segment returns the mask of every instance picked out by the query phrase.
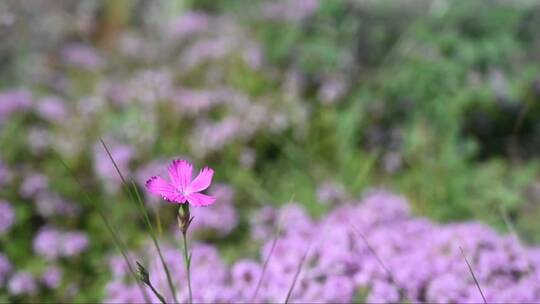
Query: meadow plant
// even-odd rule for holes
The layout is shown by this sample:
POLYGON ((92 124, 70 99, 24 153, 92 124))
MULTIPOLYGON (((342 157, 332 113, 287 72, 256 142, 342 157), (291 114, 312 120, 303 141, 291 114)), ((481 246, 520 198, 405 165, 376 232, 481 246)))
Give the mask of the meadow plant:
POLYGON ((189 293, 189 303, 193 302, 191 275, 190 269, 192 257, 189 253, 187 238, 187 233, 190 225, 194 218, 191 215, 189 206, 200 207, 212 205, 215 201, 215 197, 199 193, 209 188, 215 171, 207 167, 203 168, 193 180, 193 167, 187 160, 173 160, 168 170, 170 182, 165 181, 164 179, 158 176, 151 177, 146 183, 146 187, 151 193, 162 196, 164 200, 173 203, 180 204, 177 217, 178 221, 178 227, 182 233, 183 241, 184 262, 186 267, 187 281, 189 293))

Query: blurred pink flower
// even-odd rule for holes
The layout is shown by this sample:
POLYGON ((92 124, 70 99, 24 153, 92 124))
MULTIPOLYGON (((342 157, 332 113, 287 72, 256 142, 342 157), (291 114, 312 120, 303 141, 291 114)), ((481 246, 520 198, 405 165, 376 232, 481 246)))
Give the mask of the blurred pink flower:
POLYGON ((187 160, 174 160, 168 170, 171 183, 158 176, 151 177, 146 183, 147 189, 154 194, 161 195, 166 201, 183 204, 187 202, 194 206, 208 206, 215 202, 215 197, 199 193, 210 186, 213 176, 214 171, 210 168, 206 167, 201 170, 196 178, 192 180, 192 175, 193 167, 187 160))

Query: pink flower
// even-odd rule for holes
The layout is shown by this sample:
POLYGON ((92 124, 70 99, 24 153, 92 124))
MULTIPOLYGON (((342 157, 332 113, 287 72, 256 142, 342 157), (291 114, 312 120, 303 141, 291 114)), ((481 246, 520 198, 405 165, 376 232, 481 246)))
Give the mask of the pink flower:
POLYGON ((174 160, 168 170, 171 183, 158 176, 154 176, 146 182, 146 187, 150 192, 161 196, 168 201, 183 204, 187 202, 194 206, 208 206, 215 202, 215 197, 199 193, 210 186, 213 176, 214 171, 210 168, 206 167, 201 170, 196 178, 192 180, 192 175, 193 167, 187 160, 174 160))

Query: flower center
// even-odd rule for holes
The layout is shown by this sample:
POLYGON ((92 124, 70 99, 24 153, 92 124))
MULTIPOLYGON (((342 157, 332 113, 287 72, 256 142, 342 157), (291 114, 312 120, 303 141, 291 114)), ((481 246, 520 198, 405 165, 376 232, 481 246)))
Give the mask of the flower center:
POLYGON ((180 187, 179 186, 178 190, 183 196, 186 196, 192 193, 191 188, 188 186, 184 188, 180 187))

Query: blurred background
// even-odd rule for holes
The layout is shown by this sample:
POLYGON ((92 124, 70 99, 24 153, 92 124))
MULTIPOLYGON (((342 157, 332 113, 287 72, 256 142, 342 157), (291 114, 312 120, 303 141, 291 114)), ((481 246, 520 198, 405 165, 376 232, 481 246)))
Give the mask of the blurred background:
MULTIPOLYGON (((112 275, 106 261, 117 251, 95 208, 103 208, 129 248, 139 248, 149 239, 140 214, 123 190, 121 182, 98 138, 103 138, 125 177, 135 180, 143 192, 144 181, 152 175, 165 174, 168 161, 179 157, 191 160, 198 168, 208 165, 217 171, 210 191, 218 196, 219 214, 203 223, 198 238, 215 244, 225 261, 233 261, 255 250, 249 236, 250 214, 261 208, 296 202, 313 218, 323 217, 338 203, 355 200, 371 188, 385 188, 408 199, 413 214, 441 223, 477 220, 501 232, 507 232, 502 209, 525 243, 536 244, 540 241, 540 39, 540 3, 533 1, 446 1, 283 0, 279 1, 219 0, 85 0, 5 0, 0 3, 0 235, 0 301, 52 300, 69 301, 101 301, 108 293, 105 287, 112 275), (62 161, 70 167, 85 190, 67 172, 62 161), (32 289, 29 280, 44 280, 32 289), (7 283, 18 269, 16 283, 7 283), (89 193, 92 204, 86 202, 84 191, 89 193)), ((144 193, 145 203, 163 239, 178 239, 173 231, 176 208, 144 193)))

